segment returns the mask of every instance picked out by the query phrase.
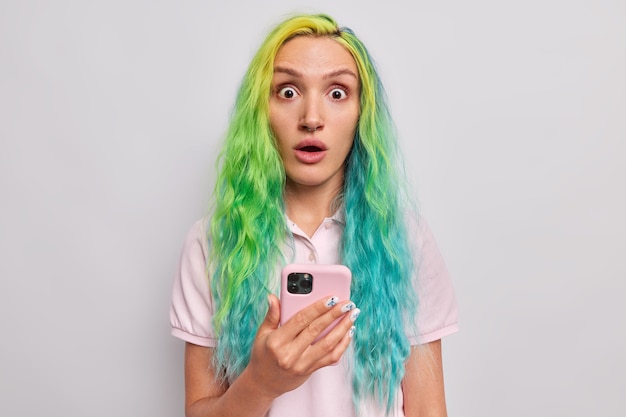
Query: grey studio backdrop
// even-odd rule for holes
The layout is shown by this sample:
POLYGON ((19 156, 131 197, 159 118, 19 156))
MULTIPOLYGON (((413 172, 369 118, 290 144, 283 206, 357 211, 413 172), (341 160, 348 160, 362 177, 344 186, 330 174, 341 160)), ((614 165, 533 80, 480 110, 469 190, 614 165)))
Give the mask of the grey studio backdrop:
POLYGON ((580 0, 403 2, 343 1, 212 2, 208 1, 0 1, 0 296, 0 416, 183 416, 182 343, 169 335, 168 314, 170 289, 185 232, 204 213, 215 176, 213 164, 239 80, 267 28, 292 11, 326 11, 360 35, 377 61, 387 89, 420 205, 436 236, 454 280, 460 306, 461 331, 444 340, 444 364, 450 416, 624 416, 626 289, 625 153, 626 147, 626 3, 622 1, 580 0))

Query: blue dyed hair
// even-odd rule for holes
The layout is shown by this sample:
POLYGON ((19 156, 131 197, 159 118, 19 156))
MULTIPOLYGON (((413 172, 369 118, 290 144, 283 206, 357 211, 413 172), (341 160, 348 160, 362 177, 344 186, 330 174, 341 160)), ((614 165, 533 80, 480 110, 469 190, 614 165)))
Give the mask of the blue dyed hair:
POLYGON ((252 61, 241 85, 220 159, 220 169, 214 195, 214 208, 209 235, 211 245, 212 293, 216 308, 213 324, 219 339, 214 358, 218 373, 225 378, 237 377, 248 363, 255 334, 267 311, 267 297, 278 270, 285 262, 281 255, 288 232, 284 219, 283 193, 285 184, 285 174, 269 122, 268 100, 275 56, 282 45, 295 36, 328 36, 343 45, 355 59, 361 84, 360 117, 353 146, 346 161, 343 190, 339 198, 346 222, 341 245, 341 260, 353 273, 352 298, 362 311, 353 342, 353 393, 357 407, 363 396, 372 397, 389 410, 395 401, 395 394, 404 375, 405 362, 411 352, 405 329, 410 328, 417 308, 417 297, 412 286, 414 267, 406 227, 407 196, 395 130, 388 109, 386 95, 373 61, 365 47, 350 29, 340 27, 327 15, 303 15, 287 19, 270 32, 252 61))

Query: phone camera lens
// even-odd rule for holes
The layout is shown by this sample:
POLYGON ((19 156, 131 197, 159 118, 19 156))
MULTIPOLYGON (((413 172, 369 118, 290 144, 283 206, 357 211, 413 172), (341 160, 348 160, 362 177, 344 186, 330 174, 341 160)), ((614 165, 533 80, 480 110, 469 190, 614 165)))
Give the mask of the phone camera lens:
POLYGON ((287 292, 295 294, 308 294, 312 292, 312 288, 313 276, 308 273, 292 273, 288 275, 287 286, 287 292))
POLYGON ((295 294, 299 293, 299 284, 300 278, 299 274, 294 273, 290 273, 288 277, 287 286, 287 292, 295 294))
POLYGON ((310 291, 312 287, 312 276, 309 274, 303 274, 302 279, 300 282, 300 287, 307 292, 311 292, 310 291))

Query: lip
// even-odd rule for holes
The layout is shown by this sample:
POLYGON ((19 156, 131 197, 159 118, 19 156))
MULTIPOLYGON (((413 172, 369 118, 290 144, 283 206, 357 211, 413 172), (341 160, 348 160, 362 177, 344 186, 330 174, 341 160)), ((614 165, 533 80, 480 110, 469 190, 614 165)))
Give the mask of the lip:
POLYGON ((321 141, 313 138, 314 139, 306 139, 298 143, 294 148, 294 152, 296 159, 301 162, 307 164, 314 164, 320 162, 325 156, 327 152, 327 148, 325 144, 321 141))

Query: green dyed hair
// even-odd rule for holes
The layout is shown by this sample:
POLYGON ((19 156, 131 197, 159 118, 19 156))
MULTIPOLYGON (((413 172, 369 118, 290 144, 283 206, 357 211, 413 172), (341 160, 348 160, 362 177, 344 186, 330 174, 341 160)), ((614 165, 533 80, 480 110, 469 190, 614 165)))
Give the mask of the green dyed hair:
POLYGON ((225 380, 238 376, 248 364, 255 334, 267 311, 267 295, 276 290, 275 278, 284 262, 282 251, 289 233, 285 220, 283 197, 286 177, 269 122, 269 97, 275 56, 285 42, 297 36, 330 37, 344 46, 355 59, 361 83, 360 116, 353 146, 347 159, 343 191, 341 195, 346 222, 341 248, 342 262, 353 271, 352 298, 362 311, 353 342, 353 397, 357 406, 363 396, 373 397, 389 411, 395 400, 395 393, 404 375, 404 364, 411 350, 406 334, 416 310, 417 300, 411 282, 414 272, 412 256, 406 232, 403 177, 400 173, 396 134, 389 113, 385 93, 373 62, 366 48, 350 29, 342 28, 328 15, 303 15, 287 19, 270 32, 252 60, 240 86, 220 159, 219 172, 214 194, 214 207, 209 230, 211 287, 215 308, 213 325, 218 339, 214 357, 218 372, 225 380))

